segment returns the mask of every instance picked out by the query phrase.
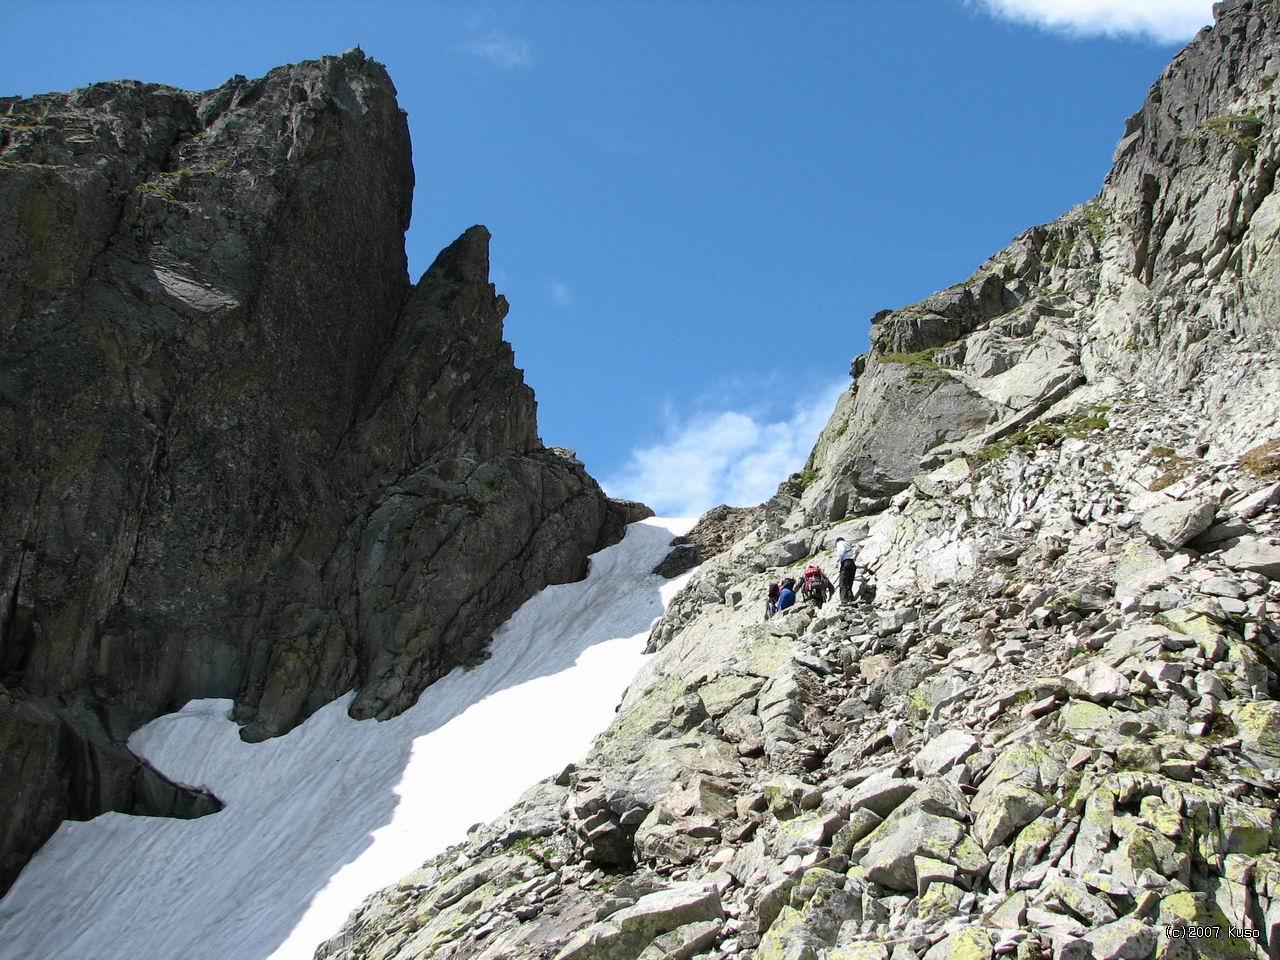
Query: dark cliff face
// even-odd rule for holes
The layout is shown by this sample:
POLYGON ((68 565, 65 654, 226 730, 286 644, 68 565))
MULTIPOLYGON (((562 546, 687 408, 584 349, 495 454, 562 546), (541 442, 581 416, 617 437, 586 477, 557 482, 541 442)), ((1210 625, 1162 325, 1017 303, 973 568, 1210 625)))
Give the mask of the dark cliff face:
POLYGON ((358 52, 278 69, 201 95, 128 81, 0 104, 0 451, 0 891, 62 819, 113 810, 194 816, 216 808, 216 800, 168 784, 129 753, 122 741, 137 725, 194 697, 234 697, 248 739, 283 733, 332 698, 357 687, 354 716, 388 717, 411 705, 425 687, 455 665, 481 655, 491 631, 538 588, 582 576, 587 554, 611 540, 642 508, 609 501, 579 464, 545 449, 537 436, 534 399, 501 335, 506 303, 488 281, 488 232, 475 226, 443 252, 415 287, 408 283, 403 246, 414 186, 407 127, 387 72, 358 52))

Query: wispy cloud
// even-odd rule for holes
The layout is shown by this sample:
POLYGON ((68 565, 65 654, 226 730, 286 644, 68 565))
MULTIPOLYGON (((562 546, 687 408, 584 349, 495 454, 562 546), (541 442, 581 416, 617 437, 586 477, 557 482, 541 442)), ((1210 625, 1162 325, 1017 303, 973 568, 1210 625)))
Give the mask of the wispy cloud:
POLYGON ((767 499, 789 474, 801 468, 818 435, 831 414, 838 395, 849 385, 847 379, 819 385, 797 397, 781 416, 762 408, 734 409, 702 409, 685 416, 669 413, 664 440, 651 446, 633 450, 627 463, 617 474, 603 483, 611 495, 646 502, 661 515, 695 516, 722 502, 738 506, 753 505, 767 499))
POLYGON ((575 301, 568 286, 562 281, 556 280, 549 284, 548 291, 553 304, 561 308, 572 306, 575 301))
POLYGON ((483 60, 500 69, 509 70, 528 69, 533 65, 534 59, 531 45, 527 40, 500 32, 492 32, 462 45, 464 51, 483 60))
POLYGON ((1186 42, 1202 27, 1212 22, 1212 0, 970 0, 994 15, 1071 35, 1137 36, 1163 43, 1186 42))

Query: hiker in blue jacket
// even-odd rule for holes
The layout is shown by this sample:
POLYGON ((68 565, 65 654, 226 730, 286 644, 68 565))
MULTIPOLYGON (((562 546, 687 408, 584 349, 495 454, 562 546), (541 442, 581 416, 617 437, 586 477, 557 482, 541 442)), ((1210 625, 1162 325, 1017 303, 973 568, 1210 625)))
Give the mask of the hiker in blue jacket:
POLYGON ((777 603, 777 610, 780 612, 792 606, 796 601, 796 595, 794 591, 795 583, 794 578, 787 578, 782 581, 782 586, 777 603))

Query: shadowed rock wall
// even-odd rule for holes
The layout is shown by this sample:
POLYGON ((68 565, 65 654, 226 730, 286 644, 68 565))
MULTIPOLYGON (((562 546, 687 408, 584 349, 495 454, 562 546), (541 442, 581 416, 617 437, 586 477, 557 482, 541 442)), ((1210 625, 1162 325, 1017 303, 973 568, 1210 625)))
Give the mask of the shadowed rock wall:
POLYGON ((534 400, 501 333, 507 304, 488 281, 488 232, 475 226, 442 253, 415 287, 408 282, 402 238, 410 216, 413 176, 407 126, 384 68, 355 51, 194 93, 124 81, 0 104, 0 451, 0 891, 64 817, 89 817, 106 810, 195 816, 216 808, 216 800, 168 784, 129 753, 122 742, 137 725, 194 697, 234 697, 248 739, 283 733, 330 699, 356 686, 355 716, 392 717, 452 666, 482 655, 491 631, 541 586, 583 576, 587 554, 613 540, 644 508, 609 501, 577 461, 543 447, 537 435, 534 400))

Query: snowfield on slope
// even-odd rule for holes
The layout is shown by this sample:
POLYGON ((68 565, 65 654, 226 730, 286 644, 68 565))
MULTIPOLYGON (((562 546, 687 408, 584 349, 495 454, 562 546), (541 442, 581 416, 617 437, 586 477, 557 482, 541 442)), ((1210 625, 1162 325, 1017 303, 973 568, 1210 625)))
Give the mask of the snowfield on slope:
POLYGON ((499 816, 529 786, 585 753, 595 735, 608 725, 621 695, 641 664, 647 630, 689 575, 666 581, 650 572, 693 521, 654 519, 630 525, 623 541, 594 555, 585 581, 546 588, 521 607, 494 635, 489 660, 469 670, 457 669, 427 689, 414 707, 388 722, 354 721, 346 715, 352 694, 331 703, 284 737, 256 744, 241 742, 226 700, 200 700, 144 726, 130 740, 131 748, 176 782, 207 787, 227 805, 219 814, 186 821, 108 813, 87 822, 65 822, 21 875, 0 906, 0 958, 247 960, 307 960, 366 896, 393 882, 466 834, 467 827, 499 816))

